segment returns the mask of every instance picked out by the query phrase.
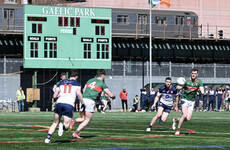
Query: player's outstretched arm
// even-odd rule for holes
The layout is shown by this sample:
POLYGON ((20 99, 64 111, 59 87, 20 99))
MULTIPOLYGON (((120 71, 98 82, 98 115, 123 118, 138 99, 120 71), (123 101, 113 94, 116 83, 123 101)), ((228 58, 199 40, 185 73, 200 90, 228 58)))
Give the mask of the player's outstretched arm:
POLYGON ((204 87, 199 87, 199 89, 202 95, 204 95, 204 87))
POLYGON ((115 99, 115 95, 110 92, 109 89, 104 89, 104 90, 110 98, 115 99))
POLYGON ((174 104, 174 109, 177 113, 178 111, 178 107, 179 95, 177 95, 176 98, 176 100, 174 104))
POLYGON ((153 105, 152 104, 151 109, 153 109, 156 105, 156 104, 158 101, 160 97, 161 96, 157 94, 157 96, 155 98, 153 105))
POLYGON ((178 90, 182 90, 183 88, 183 86, 177 85, 176 89, 178 90))

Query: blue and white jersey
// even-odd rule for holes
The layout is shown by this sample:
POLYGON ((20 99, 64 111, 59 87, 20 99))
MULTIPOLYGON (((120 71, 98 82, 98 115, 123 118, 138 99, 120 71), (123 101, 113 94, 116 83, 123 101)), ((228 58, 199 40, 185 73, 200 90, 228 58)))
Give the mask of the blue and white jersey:
POLYGON ((225 89, 218 88, 216 91, 217 95, 219 99, 222 98, 223 94, 225 91, 225 89))
POLYGON ((227 88, 226 91, 227 98, 230 98, 230 88, 227 88))
POLYGON ((81 90, 81 85, 78 81, 74 80, 65 80, 61 81, 58 85, 57 89, 59 92, 59 97, 57 101, 57 103, 63 103, 72 105, 74 108, 75 99, 77 95, 76 93, 77 89, 81 90))
POLYGON ((171 85, 171 87, 167 90, 166 86, 164 85, 159 88, 159 92, 156 94, 159 96, 161 96, 160 101, 161 102, 166 105, 171 106, 173 106, 173 100, 174 98, 177 94, 177 90, 175 86, 171 85))

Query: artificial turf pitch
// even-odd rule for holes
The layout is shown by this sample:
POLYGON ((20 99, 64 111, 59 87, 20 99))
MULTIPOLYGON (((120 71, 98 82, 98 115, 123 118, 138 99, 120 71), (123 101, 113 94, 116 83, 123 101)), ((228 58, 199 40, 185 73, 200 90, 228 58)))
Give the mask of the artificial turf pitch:
MULTIPOLYGON (((230 112, 194 112, 191 121, 183 124, 182 135, 176 136, 171 128, 172 122, 172 118, 181 116, 181 113, 172 112, 169 116, 165 123, 161 124, 161 125, 157 122, 150 133, 145 131, 149 124, 152 118, 157 113, 153 112, 136 113, 134 112, 109 112, 105 114, 97 113, 96 112, 90 124, 81 132, 82 140, 71 138, 72 132, 64 132, 63 136, 59 137, 56 130, 51 139, 52 143, 48 144, 43 143, 46 137, 48 128, 51 124, 53 119, 53 112, 46 112, 32 113, 28 112, 24 113, 8 112, 10 113, 0 112, 0 149, 5 150, 38 150, 53 149, 83 149, 87 150, 91 149, 106 150, 135 149, 187 149, 191 150, 212 149, 217 150, 230 149, 230 112)), ((75 112, 74 114, 74 118, 79 117, 79 113, 75 112)), ((78 124, 74 126, 73 130, 75 130, 78 124)))

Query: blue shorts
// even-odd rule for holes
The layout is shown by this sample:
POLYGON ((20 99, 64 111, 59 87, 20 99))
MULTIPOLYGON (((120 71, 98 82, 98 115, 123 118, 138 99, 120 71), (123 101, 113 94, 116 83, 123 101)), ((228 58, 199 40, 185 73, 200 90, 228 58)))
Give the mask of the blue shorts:
POLYGON ((170 112, 173 106, 170 106, 163 104, 161 101, 158 106, 158 107, 162 107, 164 110, 163 111, 167 113, 171 113, 170 112))
POLYGON ((55 113, 61 115, 62 116, 66 116, 70 118, 72 118, 73 117, 74 107, 71 105, 70 104, 58 103, 55 109, 55 113))

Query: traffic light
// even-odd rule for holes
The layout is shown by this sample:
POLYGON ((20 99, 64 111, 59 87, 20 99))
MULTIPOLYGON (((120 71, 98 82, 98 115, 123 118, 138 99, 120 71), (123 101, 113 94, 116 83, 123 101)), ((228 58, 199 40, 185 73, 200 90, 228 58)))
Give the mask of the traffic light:
POLYGON ((223 39, 223 30, 219 30, 218 33, 219 39, 223 39))

